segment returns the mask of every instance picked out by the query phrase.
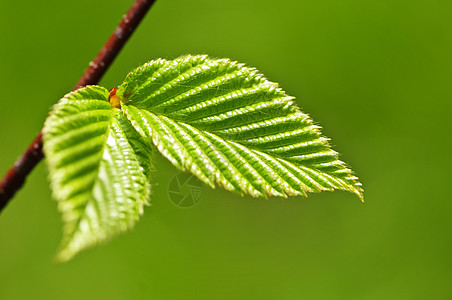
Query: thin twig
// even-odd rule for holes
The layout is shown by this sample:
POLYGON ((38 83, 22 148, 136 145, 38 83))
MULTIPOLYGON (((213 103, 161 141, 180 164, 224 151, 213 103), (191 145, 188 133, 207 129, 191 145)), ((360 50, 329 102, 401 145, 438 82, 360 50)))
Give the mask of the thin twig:
MULTIPOLYGON (((149 9, 156 0, 136 0, 107 41, 96 57, 90 64, 74 88, 74 90, 87 85, 97 84, 139 24, 149 9)), ((8 202, 23 185, 27 176, 44 156, 42 150, 42 133, 41 131, 22 155, 8 171, 0 182, 0 213, 8 202)))

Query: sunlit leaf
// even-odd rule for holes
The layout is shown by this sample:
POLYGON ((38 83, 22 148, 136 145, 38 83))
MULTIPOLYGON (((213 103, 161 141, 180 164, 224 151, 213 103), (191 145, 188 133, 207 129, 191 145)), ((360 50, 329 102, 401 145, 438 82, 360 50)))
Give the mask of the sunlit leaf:
POLYGON ((304 195, 308 192, 339 189, 353 192, 362 199, 361 185, 352 173, 329 146, 328 139, 322 136, 317 125, 293 103, 293 98, 287 95, 274 83, 267 80, 257 70, 226 59, 211 59, 206 56, 186 56, 172 61, 161 59, 147 63, 130 73, 117 91, 123 110, 132 124, 145 139, 152 142, 164 156, 180 169, 189 171, 210 186, 219 185, 230 191, 257 196, 277 196, 304 195))
POLYGON ((47 160, 52 190, 62 214, 64 223, 64 235, 58 258, 66 261, 81 250, 104 241, 130 228, 138 219, 149 199, 150 187, 149 182, 150 160, 150 145, 143 141, 120 110, 111 108, 108 90, 92 85, 67 95, 54 107, 44 126, 44 150, 47 160))

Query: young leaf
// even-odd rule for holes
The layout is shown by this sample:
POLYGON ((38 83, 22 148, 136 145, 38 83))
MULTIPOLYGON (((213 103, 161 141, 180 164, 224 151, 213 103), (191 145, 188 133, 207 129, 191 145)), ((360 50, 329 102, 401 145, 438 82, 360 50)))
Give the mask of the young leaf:
POLYGON ((148 143, 143 141, 120 110, 112 108, 109 102, 109 92, 102 87, 90 86, 68 94, 55 105, 44 126, 44 150, 47 160, 53 194, 58 202, 58 207, 62 214, 64 223, 64 235, 58 258, 64 262, 81 250, 108 239, 113 236, 130 228, 138 219, 143 210, 143 206, 148 202, 150 190, 149 179, 151 149, 148 143))
POLYGON ((161 59, 147 63, 130 73, 115 94, 120 98, 123 110, 132 124, 145 139, 151 140, 161 153, 180 169, 189 171, 207 184, 213 187, 217 184, 228 190, 255 196, 273 196, 304 195, 308 192, 337 189, 350 191, 362 198, 361 184, 330 147, 310 118, 300 110, 278 86, 264 78, 258 71, 227 59, 211 59, 206 56, 187 56, 171 61, 161 59))

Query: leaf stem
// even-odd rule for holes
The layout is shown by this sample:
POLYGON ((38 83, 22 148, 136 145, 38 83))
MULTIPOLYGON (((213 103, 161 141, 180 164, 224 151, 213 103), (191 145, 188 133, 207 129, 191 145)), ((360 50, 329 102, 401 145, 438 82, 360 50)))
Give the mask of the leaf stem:
MULTIPOLYGON (((121 50, 127 41, 156 0, 136 0, 109 38, 98 54, 86 70, 73 89, 74 91, 83 86, 97 84, 121 50)), ((26 150, 6 173, 0 183, 0 213, 14 195, 23 185, 27 176, 40 161, 44 155, 42 151, 42 132, 40 132, 26 150)))

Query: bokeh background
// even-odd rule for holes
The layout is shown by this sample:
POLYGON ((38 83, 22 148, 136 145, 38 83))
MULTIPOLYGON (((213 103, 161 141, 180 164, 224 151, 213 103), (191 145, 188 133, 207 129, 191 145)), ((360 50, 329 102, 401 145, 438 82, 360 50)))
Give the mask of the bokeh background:
MULTIPOLYGON (((155 160, 152 205, 134 229, 107 244, 83 253, 67 264, 54 264, 53 258, 60 239, 62 225, 48 186, 45 164, 41 162, 28 179, 26 184, 0 216, 0 299, 379 299, 452 299, 452 203, 450 193, 452 42, 452 1, 391 0, 371 1, 350 0, 208 1, 158 0, 144 21, 100 83, 108 88, 118 85, 129 71, 147 61, 158 57, 175 58, 184 54, 206 53, 214 57, 228 57, 258 68, 270 79, 279 83, 316 122, 360 178, 365 188, 365 203, 347 192, 311 194, 309 198, 271 199, 252 199, 205 187, 197 205, 187 208, 176 207, 168 197, 168 185, 178 171, 160 155, 155 160)), ((133 0, 20 1, 0 0, 0 173, 4 173, 39 131, 51 105, 71 89, 131 4, 133 0)))

